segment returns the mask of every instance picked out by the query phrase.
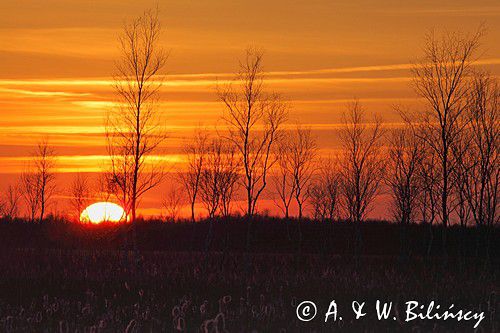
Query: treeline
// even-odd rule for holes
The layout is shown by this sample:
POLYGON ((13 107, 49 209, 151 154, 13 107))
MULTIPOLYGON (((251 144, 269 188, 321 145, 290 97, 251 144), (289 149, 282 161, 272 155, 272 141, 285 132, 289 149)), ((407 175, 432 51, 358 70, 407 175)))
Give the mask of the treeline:
MULTIPOLYGON (((19 248, 104 251, 109 250, 133 250, 131 224, 116 224, 106 223, 92 226, 65 221, 49 220, 35 224, 23 221, 12 222, 1 219, 0 224, 0 247, 4 249, 19 248)), ((302 232, 302 254, 311 253, 329 255, 351 256, 354 252, 354 225, 346 220, 334 223, 313 221, 308 219, 285 221, 279 218, 256 216, 253 223, 251 252, 260 253, 277 253, 298 255, 299 224, 302 232)), ((247 253, 246 240, 247 228, 244 217, 233 218, 229 220, 219 219, 213 225, 213 238, 208 248, 206 238, 212 223, 205 219, 196 223, 185 221, 177 223, 147 220, 139 220, 137 224, 137 246, 140 251, 178 251, 247 253)), ((362 255, 378 255, 401 256, 400 227, 392 222, 368 221, 361 228, 364 238, 362 255)), ((457 224, 449 228, 447 247, 450 257, 487 258, 487 250, 492 254, 500 251, 498 241, 488 249, 485 242, 477 243, 477 228, 462 229, 457 224)), ((427 225, 413 224, 408 227, 409 258, 442 257, 440 238, 436 239, 436 245, 429 254, 428 249, 427 225)), ((442 226, 433 226, 434 232, 439 235, 443 230, 442 226)), ((500 230, 493 229, 492 237, 498 239, 500 230)))
MULTIPOLYGON (((290 104, 281 94, 267 90, 262 51, 248 49, 233 80, 217 86, 216 93, 223 111, 221 128, 213 135, 200 128, 185 145, 186 167, 171 181, 180 185, 165 193, 162 203, 165 220, 179 219, 182 206, 189 206, 192 222, 201 214, 195 210, 200 206, 211 221, 241 213, 250 221, 256 216, 263 196, 272 198, 286 220, 292 217, 302 221, 306 216, 319 221, 348 221, 354 225, 356 237, 353 247, 360 253, 363 245, 362 225, 373 206, 375 198, 383 192, 391 194, 391 210, 394 221, 401 225, 401 244, 410 244, 408 230, 414 222, 428 226, 428 253, 437 241, 433 226, 439 224, 442 228, 439 241, 443 253, 447 252, 447 228, 455 223, 462 227, 475 226, 482 231, 481 241, 491 244, 494 225, 498 225, 499 181, 499 87, 497 79, 477 65, 483 29, 473 34, 450 33, 441 35, 428 34, 423 49, 423 54, 411 69, 413 87, 422 104, 419 113, 396 105, 402 121, 396 128, 388 127, 378 115, 368 120, 360 102, 355 100, 347 106, 338 135, 341 144, 337 153, 327 157, 321 153, 311 128, 287 123, 290 104), (242 212, 235 212, 234 200, 242 200, 245 204, 242 212)), ((126 26, 120 39, 122 56, 117 63, 115 88, 121 106, 107 114, 106 137, 111 166, 103 172, 96 191, 100 200, 116 200, 133 222, 137 220, 136 210, 143 195, 164 180, 165 163, 153 158, 167 137, 162 129, 158 102, 166 56, 158 45, 161 29, 156 12, 148 12, 126 26)), ((35 151, 32 167, 22 175, 19 187, 9 187, 0 206, 4 217, 13 218, 19 214, 18 203, 23 199, 30 221, 43 220, 48 202, 55 192, 55 152, 44 140, 35 151)), ((79 174, 68 191, 76 220, 88 201, 94 200, 88 179, 79 174)), ((249 226, 247 240, 249 244, 252 231, 249 226)), ((401 251, 407 253, 411 250, 406 245, 401 251)), ((299 244, 303 233, 299 228, 299 244)))

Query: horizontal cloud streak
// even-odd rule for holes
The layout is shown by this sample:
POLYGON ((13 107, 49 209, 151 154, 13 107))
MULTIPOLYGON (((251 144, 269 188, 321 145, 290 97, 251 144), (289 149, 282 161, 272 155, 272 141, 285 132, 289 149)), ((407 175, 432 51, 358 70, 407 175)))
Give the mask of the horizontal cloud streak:
MULTIPOLYGON (((403 64, 381 65, 338 68, 329 68, 312 70, 292 71, 271 71, 266 73, 268 77, 268 82, 284 82, 285 79, 274 78, 274 77, 319 74, 352 73, 377 72, 408 70, 412 68, 413 64, 408 63, 403 64)), ((83 79, 42 79, 41 80, 33 79, 18 80, 14 79, 0 79, 0 85, 8 86, 12 85, 21 86, 110 86, 115 82, 107 78, 83 79)), ((233 81, 227 80, 217 80, 217 78, 229 78, 234 77, 234 73, 202 73, 198 74, 174 74, 165 76, 166 80, 162 83, 167 87, 172 86, 188 86, 199 85, 203 86, 212 85, 219 83, 223 84, 233 81)), ((336 80, 350 82, 361 82, 365 81, 369 82, 377 80, 407 80, 407 77, 397 77, 393 78, 381 77, 376 78, 288 78, 291 80, 307 80, 312 81, 316 80, 320 81, 336 80)), ((500 58, 491 58, 477 61, 474 65, 500 65, 500 58)))

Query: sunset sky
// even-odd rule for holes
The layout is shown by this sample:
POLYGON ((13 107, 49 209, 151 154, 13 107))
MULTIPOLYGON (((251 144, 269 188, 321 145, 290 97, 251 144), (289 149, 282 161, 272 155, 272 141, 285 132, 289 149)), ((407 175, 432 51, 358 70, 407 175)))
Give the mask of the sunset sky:
MULTIPOLYGON (((149 1, 34 1, 0 1, 0 108, 2 115, 0 119, 0 188, 15 181, 18 174, 24 169, 34 144, 45 135, 57 149, 61 189, 74 172, 99 172, 107 162, 104 136, 104 116, 116 100, 109 82, 118 54, 118 38, 124 21, 135 17, 158 3, 163 30, 162 46, 171 52, 166 67, 167 80, 162 91, 161 111, 168 127, 169 137, 164 148, 165 159, 173 163, 173 170, 180 168, 183 160, 180 148, 196 127, 212 127, 220 123, 222 108, 214 91, 216 82, 230 78, 247 46, 252 45, 265 49, 265 65, 269 88, 283 93, 292 103, 290 121, 311 125, 323 152, 335 148, 334 134, 346 103, 356 96, 370 113, 380 113, 387 123, 398 123, 398 118, 391 108, 396 103, 406 104, 417 110, 422 107, 411 88, 409 68, 420 52, 424 36, 430 29, 472 32, 483 22, 488 33, 483 40, 481 64, 497 76, 500 72, 500 6, 499 1, 403 1, 352 1, 320 0, 298 1, 289 0, 149 1)), ((155 213, 158 202, 150 196, 143 201, 143 212, 155 213)))

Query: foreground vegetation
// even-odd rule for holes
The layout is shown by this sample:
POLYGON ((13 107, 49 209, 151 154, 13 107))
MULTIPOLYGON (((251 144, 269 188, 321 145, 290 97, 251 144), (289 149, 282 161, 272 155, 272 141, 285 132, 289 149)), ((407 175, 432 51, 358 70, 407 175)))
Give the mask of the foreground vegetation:
MULTIPOLYGON (((447 233, 447 257, 442 257, 441 227, 413 224, 408 227, 406 237, 410 251, 401 256, 401 225, 377 221, 362 224, 363 256, 353 256, 357 232, 352 223, 303 221, 258 217, 252 221, 250 248, 247 245, 248 221, 243 218, 172 223, 157 221, 138 221, 135 228, 138 251, 133 251, 133 224, 107 224, 93 225, 47 220, 41 223, 3 220, 0 225, 0 332, 116 332, 327 332, 341 328, 346 331, 386 330, 397 331, 472 331, 472 322, 414 321, 406 324, 403 313, 404 302, 411 300, 426 302, 434 301, 445 306, 484 311, 485 317, 479 329, 492 332, 499 324, 497 295, 500 290, 498 257, 486 255, 486 249, 477 228, 449 227, 447 233), (342 323, 324 323, 322 315, 307 324, 298 320, 295 313, 297 305, 304 300, 313 300, 323 312, 333 298, 344 311, 342 323), (350 307, 353 300, 365 301, 373 305, 377 299, 393 302, 398 311, 395 321, 378 321, 373 312, 361 320, 354 320, 350 307), (429 231, 435 235, 433 245, 428 253, 429 231)), ((498 229, 491 229, 491 254, 498 253, 498 229)))
POLYGON ((344 257, 319 255, 261 254, 143 251, 137 258, 132 251, 94 250, 9 250, 0 252, 0 331, 7 332, 217 332, 328 332, 342 327, 346 331, 457 331, 472 332, 472 322, 415 321, 405 324, 402 309, 406 300, 435 301, 446 307, 453 303, 458 308, 484 311, 486 317, 479 328, 483 331, 493 331, 498 325, 498 304, 494 294, 498 292, 498 265, 486 269, 475 260, 449 262, 413 260, 410 264, 404 264, 390 257, 364 257, 356 262, 344 257), (344 321, 324 323, 323 314, 311 322, 300 322, 295 315, 296 306, 303 300, 313 300, 323 312, 334 298, 343 312, 344 321), (350 307, 352 300, 365 301, 373 305, 377 299, 394 302, 399 311, 394 321, 378 321, 372 312, 361 320, 354 320, 350 307))

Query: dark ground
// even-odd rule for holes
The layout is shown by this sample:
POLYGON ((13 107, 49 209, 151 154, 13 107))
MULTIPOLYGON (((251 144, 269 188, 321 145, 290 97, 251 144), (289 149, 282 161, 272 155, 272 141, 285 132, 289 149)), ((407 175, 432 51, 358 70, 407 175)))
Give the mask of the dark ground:
POLYGON ((431 255, 427 256, 429 227, 413 225, 407 231, 408 256, 400 257, 400 230, 397 225, 378 222, 366 223, 363 229, 363 255, 351 256, 354 229, 347 223, 336 224, 311 222, 301 224, 302 246, 298 246, 299 233, 298 222, 292 221, 287 227, 284 221, 265 219, 253 223, 250 253, 246 253, 247 226, 241 221, 214 223, 213 239, 207 248, 208 223, 192 224, 139 223, 137 231, 138 254, 130 250, 133 229, 126 225, 109 225, 87 226, 59 222, 36 224, 8 222, 0 223, 0 332, 7 332, 260 332, 330 332, 336 329, 347 332, 409 331, 414 332, 445 331, 473 332, 474 322, 413 321, 409 323, 404 322, 403 305, 408 300, 435 301, 446 308, 453 303, 456 309, 482 310, 486 317, 480 325, 480 332, 499 330, 499 308, 497 296, 500 290, 498 256, 498 228, 490 233, 469 229, 451 228, 446 235, 447 257, 442 257, 440 228, 433 229, 434 239, 431 255), (394 302, 396 320, 378 321, 373 310, 376 299, 394 302), (314 301, 318 308, 318 316, 310 322, 300 322, 296 315, 296 306, 304 300, 314 301), (324 323, 324 315, 332 299, 337 301, 342 321, 324 323), (355 321, 351 309, 352 300, 367 301, 367 316, 355 321), (490 239, 490 259, 486 261, 486 248, 483 239, 490 239))
MULTIPOLYGON (((342 222, 320 222, 307 220, 301 223, 294 220, 286 222, 282 219, 257 217, 251 225, 250 245, 247 249, 247 240, 248 222, 243 218, 233 218, 229 221, 213 220, 211 241, 207 244, 210 227, 210 222, 206 221, 194 223, 168 223, 157 221, 139 221, 137 225, 137 246, 140 250, 163 251, 215 251, 235 253, 245 252, 264 253, 307 253, 351 255, 354 251, 356 228, 352 223, 342 222)), ((30 223, 18 221, 8 222, 0 220, 0 248, 69 249, 131 249, 133 245, 133 232, 131 224, 120 224, 106 223, 98 225, 88 225, 58 221, 39 223, 30 223)), ((396 256, 400 255, 403 243, 408 256, 443 256, 443 229, 439 226, 412 224, 403 229, 397 224, 380 221, 370 221, 361 224, 362 246, 360 254, 369 255, 385 255, 396 256), (429 253, 429 241, 432 236, 432 242, 429 253)), ((500 253, 500 228, 487 229, 465 228, 456 225, 447 228, 445 235, 446 255, 485 258, 495 258, 495 254, 500 253)))

